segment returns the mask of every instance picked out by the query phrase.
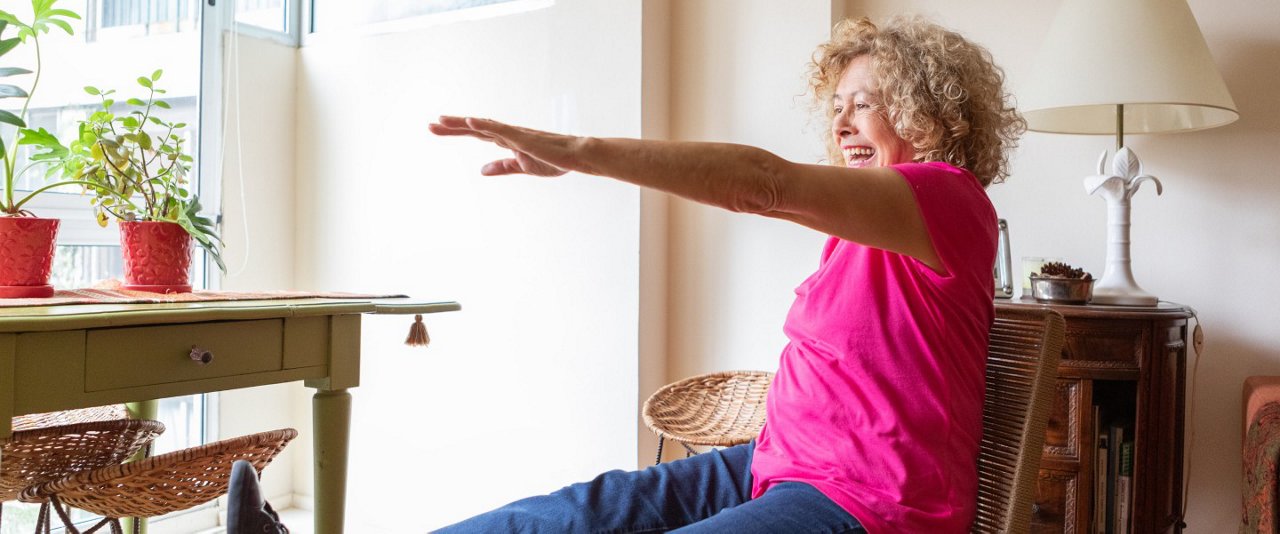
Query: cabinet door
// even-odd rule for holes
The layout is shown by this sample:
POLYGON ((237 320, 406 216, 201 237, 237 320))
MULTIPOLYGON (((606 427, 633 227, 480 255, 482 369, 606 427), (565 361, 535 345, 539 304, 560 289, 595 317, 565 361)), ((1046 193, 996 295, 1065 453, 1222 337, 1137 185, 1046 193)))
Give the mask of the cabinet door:
POLYGON ((1139 386, 1145 393, 1139 403, 1140 429, 1135 441, 1134 478, 1136 482, 1134 520, 1135 533, 1181 532, 1182 498, 1185 370, 1186 349, 1185 340, 1186 321, 1170 326, 1166 323, 1156 330, 1158 340, 1151 354, 1152 361, 1139 386))
POLYGON ((1082 459, 1082 451, 1089 449, 1085 445, 1086 434, 1085 429, 1092 429, 1090 422, 1091 418, 1090 382, 1078 379, 1058 378, 1056 385, 1054 405, 1047 422, 1042 461, 1051 468, 1060 463, 1068 463, 1078 467, 1082 459))
POLYGON ((1039 474, 1037 497, 1031 521, 1031 532, 1035 534, 1082 534, 1088 531, 1078 521, 1079 478, 1077 472, 1046 469, 1042 469, 1039 474))

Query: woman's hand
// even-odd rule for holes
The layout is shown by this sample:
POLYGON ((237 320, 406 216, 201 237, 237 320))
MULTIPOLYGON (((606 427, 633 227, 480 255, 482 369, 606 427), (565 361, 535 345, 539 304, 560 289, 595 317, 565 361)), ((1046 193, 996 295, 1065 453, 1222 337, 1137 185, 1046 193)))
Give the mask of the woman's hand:
POLYGON ((429 130, 434 134, 444 136, 469 136, 494 143, 513 152, 513 157, 490 162, 482 167, 481 174, 488 176, 512 174, 524 174, 546 177, 560 176, 569 171, 584 171, 576 154, 585 139, 513 126, 487 119, 441 116, 439 122, 429 124, 429 130))

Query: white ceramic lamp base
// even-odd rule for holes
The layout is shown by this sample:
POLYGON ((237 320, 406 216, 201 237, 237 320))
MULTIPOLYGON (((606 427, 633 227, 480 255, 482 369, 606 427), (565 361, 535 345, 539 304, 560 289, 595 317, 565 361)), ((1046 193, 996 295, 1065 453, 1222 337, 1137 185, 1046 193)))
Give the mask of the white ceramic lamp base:
POLYGON ((1094 284, 1091 303, 1105 305, 1154 306, 1158 303, 1158 298, 1139 287, 1134 279, 1131 268, 1130 249, 1130 199, 1144 181, 1153 181, 1156 185, 1158 195, 1162 193, 1162 184, 1153 176, 1142 174, 1140 160, 1127 148, 1121 148, 1115 156, 1112 175, 1105 174, 1106 151, 1098 161, 1098 175, 1087 177, 1084 181, 1086 191, 1090 194, 1098 193, 1106 200, 1108 217, 1107 232, 1107 256, 1103 276, 1094 284))

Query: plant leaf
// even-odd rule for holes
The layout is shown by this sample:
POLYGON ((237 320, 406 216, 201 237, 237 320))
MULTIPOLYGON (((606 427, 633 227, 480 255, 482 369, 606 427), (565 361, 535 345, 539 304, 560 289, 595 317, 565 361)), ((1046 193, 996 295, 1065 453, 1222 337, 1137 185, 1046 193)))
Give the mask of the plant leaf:
POLYGON ((0 109, 0 122, 10 124, 24 129, 26 126, 25 122, 18 116, 8 111, 0 109))
POLYGON ((73 19, 79 20, 81 19, 80 15, 74 12, 69 10, 59 9, 54 9, 48 11, 45 16, 49 17, 60 16, 73 19))
POLYGON ((152 103, 157 107, 164 109, 171 109, 171 105, 165 101, 161 100, 157 100, 152 103))
POLYGON ((127 101, 128 104, 136 106, 146 106, 146 102, 145 102, 138 98, 129 98, 127 101))
POLYGON ((92 95, 101 95, 101 91, 95 87, 91 86, 85 86, 83 89, 87 94, 92 95))
POLYGON ((0 55, 3 55, 8 52, 15 47, 21 42, 20 38, 15 37, 10 39, 0 40, 0 55))
POLYGON ((150 78, 144 77, 137 77, 137 83, 142 86, 146 88, 153 88, 152 82, 150 78))
POLYGON ((27 92, 23 89, 14 85, 0 84, 0 98, 19 97, 24 98, 29 96, 27 92))
POLYGON ((49 23, 57 26, 65 31, 69 35, 74 35, 74 31, 71 25, 65 21, 57 19, 48 19, 49 23))
POLYGON ((30 74, 32 71, 23 68, 13 67, 4 67, 0 69, 0 77, 5 77, 24 74, 30 74))
POLYGON ((152 74, 150 78, 153 81, 158 81, 163 73, 163 69, 156 69, 152 74))

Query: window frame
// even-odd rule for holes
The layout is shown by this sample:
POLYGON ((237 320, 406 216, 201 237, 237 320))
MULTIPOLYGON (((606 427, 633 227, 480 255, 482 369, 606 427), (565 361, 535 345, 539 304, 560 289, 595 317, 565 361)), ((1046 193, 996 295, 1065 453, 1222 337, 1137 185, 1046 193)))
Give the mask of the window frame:
POLYGON ((301 15, 306 27, 301 37, 300 46, 337 39, 348 39, 354 36, 365 36, 405 32, 429 27, 466 21, 492 18, 528 12, 551 7, 555 4, 555 0, 514 0, 435 13, 419 15, 362 24, 350 27, 326 31, 317 31, 315 27, 314 13, 316 0, 303 0, 303 10, 301 15))
MULTIPOLYGON (((200 12, 200 83, 196 98, 199 120, 199 144, 195 148, 197 162, 194 177, 202 203, 204 216, 213 218, 221 225, 223 210, 221 164, 224 106, 222 61, 224 57, 223 34, 234 25, 234 1, 199 0, 200 12)), ((97 224, 89 205, 83 196, 71 194, 41 194, 27 204, 28 208, 46 218, 56 218, 61 220, 57 244, 63 246, 120 246, 118 234, 102 228, 97 224)), ((189 531, 193 527, 205 529, 219 526, 219 509, 216 501, 150 521, 151 531, 156 533, 189 531)), ((204 394, 201 428, 206 441, 218 440, 219 393, 204 394)), ((195 280, 203 280, 208 289, 219 289, 222 281, 207 254, 197 247, 193 264, 195 280)), ((301 0, 284 0, 296 13, 301 0)))

